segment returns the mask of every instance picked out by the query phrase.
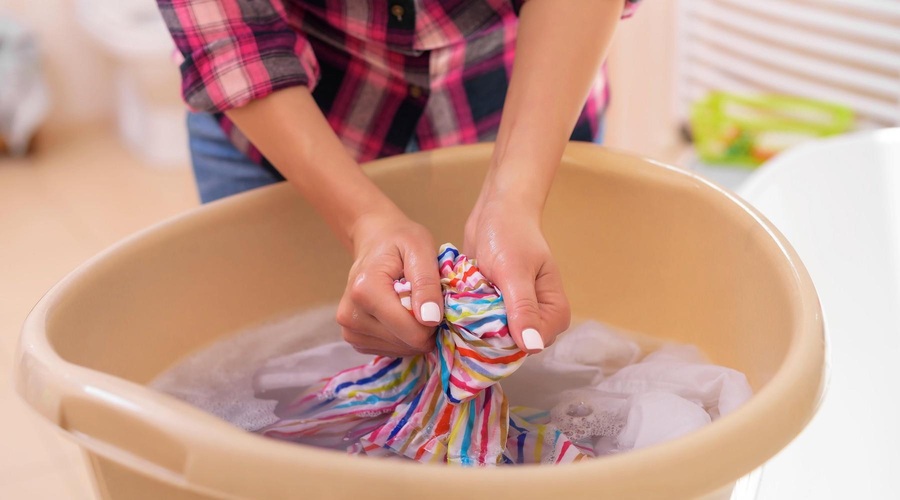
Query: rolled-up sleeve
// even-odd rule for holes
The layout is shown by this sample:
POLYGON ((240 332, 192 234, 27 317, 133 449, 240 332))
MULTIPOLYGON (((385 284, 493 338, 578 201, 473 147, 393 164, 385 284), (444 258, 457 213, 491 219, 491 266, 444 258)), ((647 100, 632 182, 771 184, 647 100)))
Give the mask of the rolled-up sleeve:
POLYGON ((632 16, 637 9, 640 2, 640 0, 625 0, 625 4, 624 9, 622 13, 622 19, 627 18, 632 16))
MULTIPOLYGON (((624 19, 632 16, 636 10, 641 0, 624 0, 624 8, 621 17, 624 19)), ((512 0, 514 9, 517 14, 518 14, 522 7, 528 0, 512 0)))
POLYGON ((195 111, 220 112, 244 105, 253 100, 262 98, 281 88, 300 85, 314 87, 318 79, 319 69, 312 48, 306 38, 287 23, 284 7, 279 0, 156 0, 159 8, 175 43, 184 58, 181 67, 183 97, 188 106, 195 111))

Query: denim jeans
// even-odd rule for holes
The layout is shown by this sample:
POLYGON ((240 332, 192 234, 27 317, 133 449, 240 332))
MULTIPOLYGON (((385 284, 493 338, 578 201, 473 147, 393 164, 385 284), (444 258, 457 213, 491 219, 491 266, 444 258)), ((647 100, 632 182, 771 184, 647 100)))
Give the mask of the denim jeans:
POLYGON ((206 113, 198 113, 188 112, 187 124, 192 165, 201 201, 205 203, 284 180, 274 172, 263 168, 234 147, 213 115, 206 113))
MULTIPOLYGON (((189 112, 187 118, 187 125, 189 136, 189 144, 194 174, 201 200, 205 203, 284 180, 277 172, 261 167, 235 148, 222 130, 214 116, 210 114, 189 112)), ((416 152, 419 148, 414 138, 407 147, 407 152, 416 152)), ((602 120, 600 130, 594 142, 598 144, 602 142, 604 124, 602 120)))

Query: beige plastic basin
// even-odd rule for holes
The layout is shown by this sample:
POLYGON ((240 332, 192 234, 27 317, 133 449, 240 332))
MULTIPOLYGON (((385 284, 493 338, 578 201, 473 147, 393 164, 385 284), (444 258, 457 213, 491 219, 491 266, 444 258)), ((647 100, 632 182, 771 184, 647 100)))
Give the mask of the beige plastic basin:
MULTIPOLYGON (((350 260, 310 207, 287 185, 265 188, 205 206, 132 237, 85 264, 54 287, 37 305, 25 323, 16 373, 18 392, 33 408, 83 446, 91 462, 100 494, 103 498, 355 498, 380 499, 539 498, 676 499, 719 495, 786 445, 809 421, 819 402, 823 385, 824 343, 821 311, 810 278, 790 246, 760 215, 739 200, 687 172, 587 144, 572 144, 567 150, 546 210, 545 231, 562 271, 575 316, 597 319, 662 338, 697 344, 717 362, 745 372, 757 393, 743 408, 699 431, 660 446, 572 465, 504 467, 474 470, 363 458, 271 440, 245 432, 143 385, 183 356, 238 330, 341 297, 350 260)), ((436 240, 461 243, 463 224, 489 161, 491 145, 479 145, 392 158, 368 164, 367 172, 407 213, 433 230, 436 240)))

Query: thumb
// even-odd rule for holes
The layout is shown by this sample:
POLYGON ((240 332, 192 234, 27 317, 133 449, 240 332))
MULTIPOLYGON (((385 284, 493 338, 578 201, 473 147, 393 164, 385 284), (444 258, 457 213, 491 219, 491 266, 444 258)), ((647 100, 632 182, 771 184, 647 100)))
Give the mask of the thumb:
POLYGON ((541 315, 535 289, 535 277, 526 270, 521 269, 513 272, 504 280, 497 283, 501 291, 507 311, 508 323, 511 335, 520 349, 533 353, 538 352, 544 349, 544 341, 539 330, 541 324, 541 315))
POLYGON ((444 318, 443 294, 441 288, 436 250, 426 245, 422 245, 406 252, 404 256, 404 276, 411 286, 411 303, 413 312, 420 324, 427 326, 437 326, 444 318))

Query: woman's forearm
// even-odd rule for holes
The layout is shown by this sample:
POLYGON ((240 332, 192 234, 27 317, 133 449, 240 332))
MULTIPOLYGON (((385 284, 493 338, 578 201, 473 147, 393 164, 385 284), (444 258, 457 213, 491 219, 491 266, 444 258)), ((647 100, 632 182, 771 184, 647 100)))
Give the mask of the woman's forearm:
POLYGON ((400 212, 396 207, 359 168, 331 128, 306 87, 298 86, 277 91, 262 99, 254 101, 245 106, 227 111, 227 115, 279 171, 316 209, 346 246, 351 246, 354 228, 362 217, 368 214, 400 212))
POLYGON ((492 165, 485 187, 494 196, 505 196, 534 202, 536 212, 542 208, 564 149, 604 58, 623 7, 623 0, 529 0, 523 7, 520 17, 513 73, 504 107, 492 165))

